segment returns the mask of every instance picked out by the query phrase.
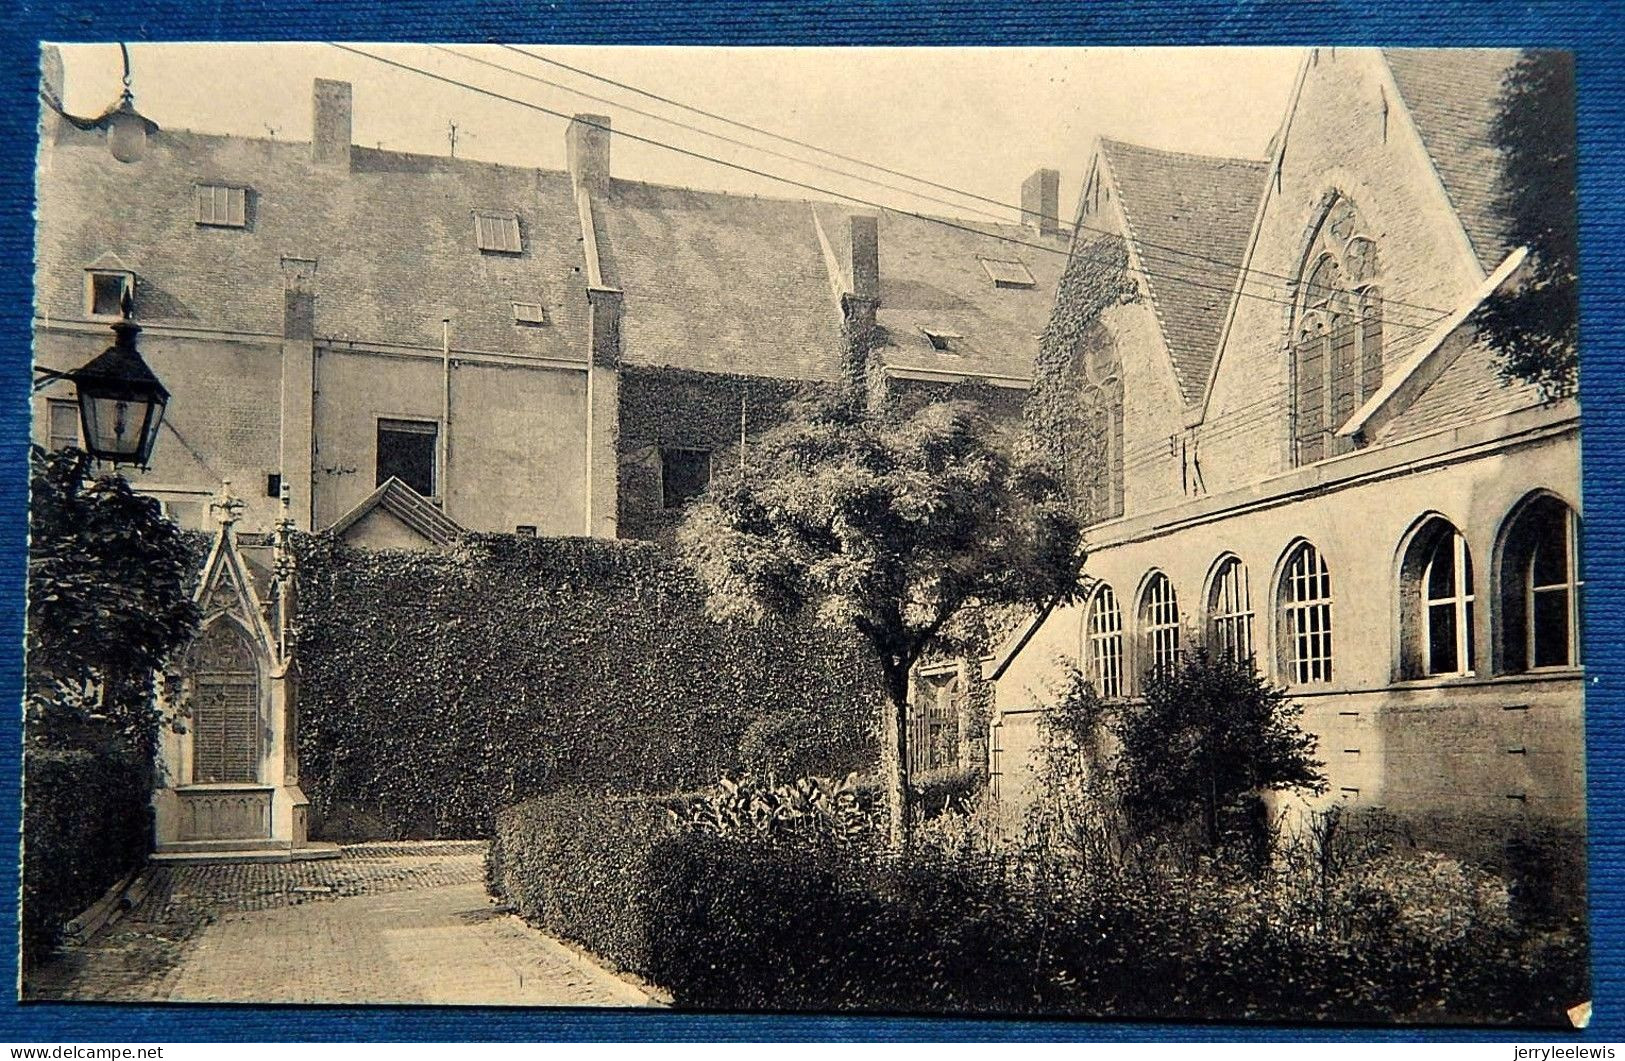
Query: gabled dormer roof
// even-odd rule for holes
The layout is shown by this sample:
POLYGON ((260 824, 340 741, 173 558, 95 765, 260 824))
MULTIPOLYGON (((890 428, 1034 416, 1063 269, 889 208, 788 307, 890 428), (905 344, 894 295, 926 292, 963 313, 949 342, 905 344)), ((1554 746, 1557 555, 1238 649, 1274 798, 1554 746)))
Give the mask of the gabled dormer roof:
POLYGON ((465 532, 464 528, 442 512, 434 504, 397 478, 392 477, 330 526, 328 532, 341 537, 371 516, 381 513, 391 516, 432 546, 445 549, 455 543, 465 532))
POLYGON ((1128 229, 1125 234, 1155 311, 1185 404, 1199 402, 1207 385, 1228 309, 1267 178, 1268 163, 1261 160, 1213 157, 1157 149, 1102 138, 1099 149, 1128 229))

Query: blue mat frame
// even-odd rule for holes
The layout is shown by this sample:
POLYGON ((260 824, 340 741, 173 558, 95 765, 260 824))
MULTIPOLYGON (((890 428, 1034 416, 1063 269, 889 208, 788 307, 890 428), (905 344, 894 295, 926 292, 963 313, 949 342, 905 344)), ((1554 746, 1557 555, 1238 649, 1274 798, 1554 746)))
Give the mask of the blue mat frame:
MULTIPOLYGON (((509 41, 597 44, 838 45, 1542 45, 1576 49, 1580 84, 1585 534, 1589 583, 1586 632, 1591 890, 1596 1018, 1579 1040, 1623 1041, 1621 845, 1615 832, 1625 824, 1625 714, 1617 688, 1625 620, 1611 611, 1625 575, 1619 464, 1610 452, 1625 434, 1625 373, 1622 369, 1621 287, 1625 52, 1617 28, 1625 6, 1616 1, 1328 0, 1311 4, 1286 0, 1093 0, 901 0, 676 2, 559 0, 355 0, 207 3, 185 0, 102 0, 49 4, 9 0, 1 45, 4 88, 0 119, 0 290, 0 347, 7 384, 0 396, 0 639, 16 647, 0 657, 0 703, 20 704, 24 605, 32 236, 38 41, 248 40, 509 41)), ((0 1040, 16 1042, 126 1041, 623 1040, 1521 1040, 1552 1042, 1554 1034, 1498 1031, 771 1016, 499 1009, 73 1005, 0 1003, 0 1040)), ((18 840, 20 726, 0 728, 0 835, 18 840)), ((9 858, 0 869, 0 925, 16 925, 17 863, 9 858)), ((5 932, 4 969, 15 976, 15 935, 5 932)))

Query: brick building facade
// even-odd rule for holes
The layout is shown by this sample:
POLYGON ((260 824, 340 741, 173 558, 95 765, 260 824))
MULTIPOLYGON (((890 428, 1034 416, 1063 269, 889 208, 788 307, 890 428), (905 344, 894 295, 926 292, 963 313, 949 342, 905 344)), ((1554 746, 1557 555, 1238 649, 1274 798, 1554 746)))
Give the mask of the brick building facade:
MULTIPOLYGON (((293 520, 304 530, 346 525, 393 474, 467 530, 659 538, 714 468, 738 459, 739 440, 775 422, 798 386, 839 383, 850 370, 852 322, 872 324, 860 355, 878 390, 928 391, 984 379, 1002 393, 1024 395, 1066 247, 1056 233, 1056 172, 1035 174, 1026 224, 945 226, 907 215, 660 186, 612 176, 610 119, 581 114, 566 128, 567 172, 369 149, 351 143, 354 90, 347 82, 315 81, 311 143, 160 130, 140 162, 115 162, 101 139, 44 110, 38 180, 36 363, 71 369, 105 348, 120 289, 131 287, 143 354, 173 394, 151 465, 131 478, 186 526, 207 527, 206 502, 226 479, 249 504, 240 521, 245 533, 270 531, 285 486, 293 520)), ((71 387, 57 387, 35 400, 35 438, 47 444, 72 442, 71 387)), ((398 543, 412 528, 377 529, 380 539, 398 543)))
MULTIPOLYGON (((188 732, 166 734, 156 804, 161 856, 321 854, 308 844, 293 725, 299 709, 292 656, 272 629, 286 601, 267 544, 284 521, 368 548, 444 548, 466 530, 557 536, 662 538, 714 472, 748 457, 748 438, 775 423, 800 387, 863 382, 874 401, 908 403, 970 383, 1002 415, 1017 417, 1066 253, 1057 223, 1058 174, 1042 169, 1023 190, 1023 223, 984 225, 654 185, 612 175, 610 119, 582 114, 567 125, 565 172, 369 149, 352 143, 353 86, 315 81, 309 143, 159 130, 137 162, 113 160, 102 137, 43 110, 38 173, 35 358, 41 368, 71 370, 100 352, 129 292, 144 357, 172 394, 150 467, 126 473, 181 525, 217 536, 201 592, 208 617, 179 677, 196 688, 188 732)), ((35 397, 34 440, 54 448, 78 443, 72 388, 60 385, 35 397)), ((60 63, 46 53, 47 96, 60 99, 60 63)))
POLYGON ((1487 296, 1521 279, 1526 251, 1507 244, 1491 204, 1499 163, 1490 134, 1503 79, 1518 53, 1317 49, 1309 52, 1268 159, 1222 160, 1099 141, 1087 172, 1074 254, 1109 232, 1125 240, 1137 292, 1105 310, 1074 351, 1072 377, 1053 384, 1099 394, 1120 427, 1080 443, 1108 467, 1112 496, 1088 512, 1088 598, 1027 625, 986 668, 998 690, 991 738, 996 790, 1006 802, 1029 798, 1037 714, 1066 661, 1078 664, 1107 696, 1134 696, 1139 676, 1197 643, 1246 655, 1302 705, 1330 779, 1329 799, 1396 812, 1438 842, 1486 845, 1543 828, 1574 836, 1585 822, 1580 609, 1578 405, 1499 378, 1495 355, 1478 340, 1468 316, 1487 296))

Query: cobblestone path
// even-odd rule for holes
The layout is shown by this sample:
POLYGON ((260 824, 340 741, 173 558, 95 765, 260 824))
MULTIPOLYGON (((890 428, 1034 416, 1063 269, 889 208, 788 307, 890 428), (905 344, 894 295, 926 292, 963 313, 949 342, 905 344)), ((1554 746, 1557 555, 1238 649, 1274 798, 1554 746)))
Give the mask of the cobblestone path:
POLYGON ((24 984, 25 998, 44 1000, 547 1005, 653 1005, 649 995, 490 904, 482 883, 483 844, 429 842, 353 845, 338 860, 264 865, 155 865, 147 871, 152 886, 136 907, 83 945, 65 949, 24 984))

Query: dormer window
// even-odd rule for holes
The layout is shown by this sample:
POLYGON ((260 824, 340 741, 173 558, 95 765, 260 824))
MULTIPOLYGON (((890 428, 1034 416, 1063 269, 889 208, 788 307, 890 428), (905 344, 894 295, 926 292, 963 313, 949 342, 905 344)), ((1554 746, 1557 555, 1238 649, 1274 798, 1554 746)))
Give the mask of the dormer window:
POLYGON ((512 213, 485 211, 478 211, 474 214, 477 245, 480 252, 517 254, 523 252, 518 217, 512 213))
POLYGON ((548 323, 545 307, 539 303, 513 301, 512 306, 515 325, 530 326, 542 326, 548 323))
POLYGON ((954 343, 964 337, 959 334, 943 330, 921 327, 920 331, 927 339, 934 350, 951 353, 956 353, 954 343))
POLYGON ((91 269, 86 271, 86 283, 85 294, 87 315, 94 319, 116 320, 122 316, 122 304, 127 292, 132 298, 136 279, 131 271, 104 269, 91 269))
POLYGON ((1036 286, 1035 279, 1027 266, 1022 261, 979 257, 982 267, 997 288, 1006 288, 1029 289, 1036 286))
POLYGON ((246 228, 247 189, 243 187, 210 183, 198 183, 196 187, 196 222, 199 226, 246 228))

